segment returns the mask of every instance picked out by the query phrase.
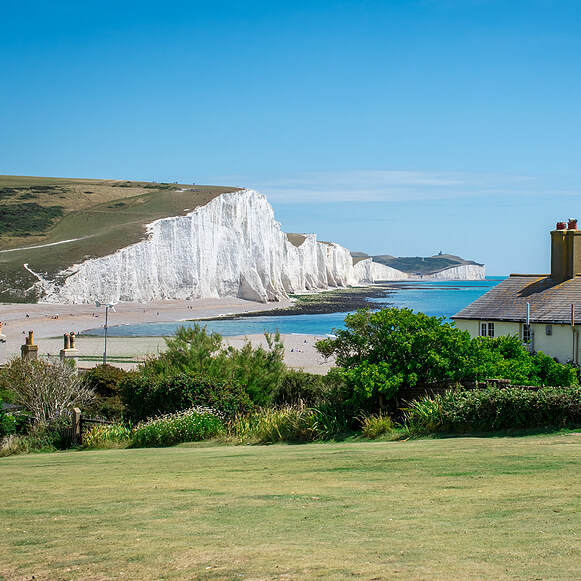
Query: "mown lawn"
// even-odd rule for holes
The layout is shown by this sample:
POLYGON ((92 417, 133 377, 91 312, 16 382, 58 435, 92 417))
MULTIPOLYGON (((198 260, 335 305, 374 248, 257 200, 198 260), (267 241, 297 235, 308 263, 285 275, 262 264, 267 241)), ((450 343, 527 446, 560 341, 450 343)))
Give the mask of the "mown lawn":
POLYGON ((0 459, 0 579, 13 579, 233 579, 578 579, 581 575, 581 434, 516 438, 465 438, 384 443, 307 444, 298 446, 240 447, 202 445, 176 448, 57 453, 0 459))

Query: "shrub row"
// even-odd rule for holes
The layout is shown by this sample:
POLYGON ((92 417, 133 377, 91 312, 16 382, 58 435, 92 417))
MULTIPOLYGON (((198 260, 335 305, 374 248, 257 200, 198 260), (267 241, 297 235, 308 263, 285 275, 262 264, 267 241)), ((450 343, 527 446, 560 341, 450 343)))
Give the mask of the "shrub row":
POLYGON ((169 446, 184 442, 200 441, 220 436, 234 439, 242 443, 304 442, 329 439, 337 435, 351 432, 354 428, 352 415, 344 408, 340 406, 321 405, 313 408, 303 408, 287 406, 278 408, 259 409, 250 413, 242 414, 228 420, 223 413, 210 408, 197 406, 183 411, 164 415, 138 423, 135 427, 131 428, 121 424, 95 425, 84 435, 83 442, 84 446, 90 448, 110 447, 119 445, 138 447, 158 447, 169 446))
POLYGON ((411 433, 440 432, 462 433, 475 432, 491 432, 512 429, 556 428, 581 426, 581 388, 544 388, 534 391, 518 388, 510 388, 504 389, 493 386, 482 390, 454 390, 432 397, 425 397, 409 403, 404 412, 404 424, 411 433))

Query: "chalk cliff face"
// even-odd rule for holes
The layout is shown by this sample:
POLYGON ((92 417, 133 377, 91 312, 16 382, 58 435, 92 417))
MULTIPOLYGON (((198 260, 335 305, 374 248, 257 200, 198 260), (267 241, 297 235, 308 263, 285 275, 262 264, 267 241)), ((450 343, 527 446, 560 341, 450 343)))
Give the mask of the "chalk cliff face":
POLYGON ((485 279, 485 266, 481 265, 462 265, 460 266, 454 267, 429 275, 424 276, 424 278, 431 279, 462 280, 481 280, 485 279))
POLYGON ((377 281, 392 280, 404 280, 410 278, 409 274, 379 263, 373 262, 371 258, 361 260, 355 264, 354 269, 355 274, 358 280, 363 283, 372 283, 377 281))
MULTIPOLYGON (((35 273, 39 280, 36 285, 42 300, 61 303, 88 303, 96 301, 150 301, 164 299, 189 299, 233 296, 258 301, 277 301, 291 293, 312 291, 378 281, 416 279, 417 277, 367 258, 354 265, 349 251, 337 244, 317 241, 315 234, 287 236, 275 220, 273 210, 263 195, 251 190, 223 194, 184 216, 160 219, 148 225, 148 237, 139 243, 123 248, 111 255, 86 261, 61 272, 55 280, 47 280, 35 273)), ((448 269, 423 278, 448 279, 484 279, 484 266, 465 265, 448 269)))
POLYGON ((272 208, 263 195, 251 190, 224 194, 184 216, 161 219, 149 225, 147 239, 102 258, 90 260, 74 266, 61 274, 59 283, 40 278, 37 284, 43 300, 62 303, 87 303, 95 301, 149 301, 161 299, 188 299, 232 296, 261 301, 276 301, 290 293, 346 286, 359 282, 348 250, 336 244, 317 242, 315 234, 307 234, 299 247, 290 243, 274 216, 272 208))

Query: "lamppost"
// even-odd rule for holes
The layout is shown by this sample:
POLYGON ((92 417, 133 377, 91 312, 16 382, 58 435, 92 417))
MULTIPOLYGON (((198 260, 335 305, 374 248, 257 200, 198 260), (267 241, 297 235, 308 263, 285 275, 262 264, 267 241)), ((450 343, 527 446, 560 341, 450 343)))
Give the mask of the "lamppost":
POLYGON ((115 303, 109 303, 103 304, 96 300, 96 306, 99 307, 104 306, 106 309, 106 318, 104 328, 104 344, 103 365, 107 364, 106 363, 107 351, 107 340, 108 320, 108 316, 109 310, 116 312, 114 308, 115 303))

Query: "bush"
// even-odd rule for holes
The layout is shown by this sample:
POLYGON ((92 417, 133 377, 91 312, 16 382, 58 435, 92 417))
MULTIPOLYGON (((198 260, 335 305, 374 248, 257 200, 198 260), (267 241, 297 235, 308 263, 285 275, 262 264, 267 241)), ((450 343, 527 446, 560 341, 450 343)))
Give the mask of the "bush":
POLYGON ((196 407, 191 409, 149 420, 138 424, 131 433, 131 445, 135 447, 163 447, 185 442, 201 441, 216 436, 224 431, 224 425, 220 414, 215 410, 208 408, 196 407))
POLYGON ((63 216, 63 206, 42 206, 34 202, 30 203, 12 203, 8 205, 3 205, 0 209, 0 234, 25 235, 41 232, 45 230, 52 225, 56 218, 63 216))
POLYGON ((425 397, 409 403, 409 407, 404 410, 404 424, 411 433, 440 432, 462 433, 473 432, 492 432, 501 430, 574 427, 581 426, 581 388, 542 388, 534 391, 520 388, 507 388, 489 387, 482 390, 457 390, 433 397, 425 397))
POLYGON ((181 373, 203 375, 223 380, 232 381, 244 385, 253 402, 260 406, 271 403, 273 393, 281 382, 286 370, 283 360, 284 348, 278 333, 273 335, 265 334, 268 348, 259 347, 254 348, 249 341, 239 350, 229 347, 223 347, 221 335, 213 332, 208 334, 205 327, 196 324, 191 327, 181 327, 177 329, 173 338, 166 339, 167 349, 162 353, 147 360, 141 367, 142 374, 149 376, 162 377, 181 373))
POLYGON ((0 456, 6 456, 16 454, 35 452, 52 452, 70 447, 71 443, 69 439, 63 436, 59 430, 45 424, 36 424, 29 427, 27 434, 18 434, 14 433, 4 437, 1 441, 0 450, 0 456))
POLYGON ((94 396, 93 392, 85 386, 82 380, 77 376, 74 368, 68 364, 60 362, 53 364, 43 359, 25 360, 18 357, 11 360, 0 375, 0 387, 9 388, 14 394, 14 403, 22 405, 29 412, 33 415, 37 422, 45 423, 49 421, 75 406, 81 406, 91 401, 94 396))
POLYGON ((246 412, 252 408, 252 404, 243 386, 232 381, 225 381, 206 376, 182 373, 167 377, 152 377, 135 372, 127 375, 120 386, 122 400, 126 408, 125 414, 128 421, 136 422, 161 415, 174 413, 198 406, 205 406, 220 411, 227 417, 246 412))
POLYGON ((0 437, 2 437, 14 433, 16 430, 16 420, 13 414, 8 413, 4 410, 2 401, 0 398, 0 437))
POLYGON ((101 364, 92 368, 85 373, 84 378, 86 385, 94 391, 96 395, 103 397, 111 397, 119 394, 119 385, 127 374, 127 371, 113 366, 109 364, 101 364))
POLYGON ((442 318, 432 317, 406 309, 389 308, 375 312, 360 310, 345 319, 346 328, 336 330, 336 337, 317 342, 316 347, 325 356, 334 355, 347 388, 344 392, 345 401, 362 410, 373 411, 384 409, 388 400, 394 396, 402 386, 414 386, 419 382, 426 383, 501 378, 530 385, 578 385, 576 370, 571 366, 558 364, 541 353, 531 356, 516 336, 486 337, 471 338, 468 332, 458 330, 442 318))
POLYGON ((95 400, 83 410, 88 414, 105 418, 111 420, 120 421, 123 415, 124 406, 119 394, 119 386, 127 374, 125 370, 113 366, 108 364, 101 364, 91 369, 85 374, 83 378, 86 385, 95 392, 95 400))
POLYGON ((328 394, 329 389, 328 384, 324 376, 309 373, 299 370, 289 369, 284 375, 280 383, 274 392, 272 397, 273 403, 277 405, 292 404, 297 404, 314 405, 324 400, 328 394))

